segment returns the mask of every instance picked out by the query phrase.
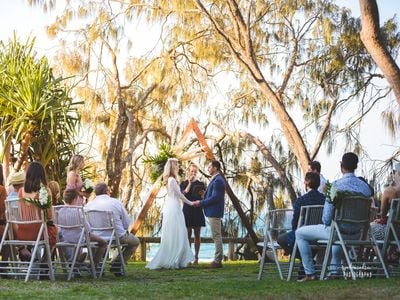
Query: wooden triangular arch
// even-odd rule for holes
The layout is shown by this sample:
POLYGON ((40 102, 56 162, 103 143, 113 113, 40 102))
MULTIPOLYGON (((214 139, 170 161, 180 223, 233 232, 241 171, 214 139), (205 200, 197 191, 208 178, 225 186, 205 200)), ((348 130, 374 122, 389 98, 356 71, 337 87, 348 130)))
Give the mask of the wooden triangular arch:
MULTIPOLYGON (((206 157, 211 160, 214 160, 215 158, 209 146, 208 145, 204 136, 201 132, 195 120, 192 118, 188 125, 184 131, 180 140, 175 148, 181 149, 185 141, 190 133, 194 132, 203 150, 206 157)), ((231 188, 223 174, 222 175, 224 178, 226 186, 226 191, 231 200, 233 205, 237 212, 243 224, 246 228, 255 245, 258 241, 258 238, 248 220, 240 204, 240 201, 233 192, 231 188)), ((160 181, 161 179, 160 177, 154 184, 146 201, 134 224, 130 229, 131 232, 135 234, 140 227, 149 209, 153 203, 161 187, 160 181)))

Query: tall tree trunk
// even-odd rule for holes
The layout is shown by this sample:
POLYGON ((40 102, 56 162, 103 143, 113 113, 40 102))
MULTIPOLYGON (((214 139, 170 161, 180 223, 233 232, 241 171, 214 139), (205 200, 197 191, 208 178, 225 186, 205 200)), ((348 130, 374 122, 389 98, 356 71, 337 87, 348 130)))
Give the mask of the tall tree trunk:
POLYGON ((10 156, 11 148, 11 142, 8 141, 10 140, 6 138, 5 153, 3 168, 4 177, 6 180, 9 176, 11 167, 11 160, 10 156))
POLYGON ((274 194, 274 189, 273 185, 269 185, 267 193, 267 202, 268 208, 269 210, 273 210, 275 209, 274 196, 273 198, 274 194))
POLYGON ((362 29, 360 34, 362 42, 363 42, 366 48, 380 69, 392 88, 398 103, 400 104, 400 69, 385 46, 384 42, 380 33, 379 20, 379 13, 377 4, 375 0, 359 0, 362 26, 362 29))
POLYGON ((126 115, 126 106, 123 100, 120 98, 118 101, 118 115, 116 125, 113 130, 109 144, 108 151, 106 157, 106 168, 108 176, 108 185, 110 189, 112 197, 117 197, 119 192, 119 186, 121 181, 123 165, 122 153, 128 125, 128 119, 126 115))
POLYGON ((310 158, 309 154, 303 139, 295 123, 287 111, 284 103, 282 99, 279 95, 283 94, 284 85, 289 81, 290 75, 295 61, 295 57, 285 76, 285 82, 280 89, 275 92, 267 82, 262 73, 256 60, 251 37, 251 31, 244 19, 241 13, 238 5, 235 0, 227 0, 230 12, 229 16, 232 23, 236 27, 233 34, 231 28, 225 28, 226 24, 221 22, 218 18, 213 16, 205 7, 201 0, 195 1, 199 7, 211 22, 215 29, 227 43, 233 55, 244 68, 248 71, 263 95, 269 102, 280 124, 289 145, 299 162, 304 173, 307 171, 310 158))
POLYGON ((15 171, 20 171, 23 164, 27 159, 28 155, 28 152, 31 141, 32 136, 32 132, 33 131, 29 130, 24 134, 24 137, 21 143, 20 149, 20 153, 15 166, 15 171))

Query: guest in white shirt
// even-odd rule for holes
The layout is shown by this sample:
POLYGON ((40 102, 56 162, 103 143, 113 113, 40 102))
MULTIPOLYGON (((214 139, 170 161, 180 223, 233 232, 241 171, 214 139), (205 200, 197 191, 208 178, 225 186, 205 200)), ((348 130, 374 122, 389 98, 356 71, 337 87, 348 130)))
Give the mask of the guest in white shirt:
MULTIPOLYGON (((123 258, 126 263, 140 244, 139 239, 131 233, 127 231, 129 227, 129 217, 127 212, 120 201, 114 198, 110 197, 110 192, 108 186, 103 182, 95 185, 94 190, 96 197, 85 206, 85 210, 91 211, 89 210, 111 211, 113 212, 117 235, 121 244, 125 244, 123 251, 123 258)), ((119 272, 121 271, 120 257, 118 256, 112 260, 110 272, 111 270, 116 276, 123 275, 119 272)), ((95 234, 106 240, 110 239, 109 232, 97 232, 96 230, 95 234)))

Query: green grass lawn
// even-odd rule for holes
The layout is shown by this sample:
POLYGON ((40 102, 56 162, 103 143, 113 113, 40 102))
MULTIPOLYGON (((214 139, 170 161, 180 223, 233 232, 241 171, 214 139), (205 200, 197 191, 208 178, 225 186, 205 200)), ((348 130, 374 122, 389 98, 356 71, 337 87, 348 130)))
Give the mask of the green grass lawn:
POLYGON ((117 277, 107 272, 104 278, 94 280, 87 277, 73 279, 69 282, 59 279, 55 282, 33 280, 26 283, 21 280, 7 279, 0 279, 0 299, 129 299, 250 299, 378 299, 383 300, 400 299, 400 277, 388 279, 366 279, 354 281, 344 280, 319 281, 303 283, 281 281, 276 274, 266 274, 261 281, 256 280, 258 269, 257 262, 227 262, 222 269, 207 269, 206 263, 180 270, 170 270, 152 271, 145 269, 145 262, 133 262, 129 264, 128 273, 125 277, 117 277))

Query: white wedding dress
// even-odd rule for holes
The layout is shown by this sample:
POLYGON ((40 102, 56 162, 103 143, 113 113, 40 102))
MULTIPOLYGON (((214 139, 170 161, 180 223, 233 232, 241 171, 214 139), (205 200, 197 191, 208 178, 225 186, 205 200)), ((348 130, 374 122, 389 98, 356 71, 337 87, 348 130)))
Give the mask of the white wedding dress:
POLYGON ((168 180, 167 190, 168 190, 166 201, 164 205, 161 233, 161 241, 159 249, 154 257, 145 267, 149 269, 159 269, 163 268, 170 269, 186 268, 190 262, 194 261, 195 258, 189 244, 186 226, 182 209, 182 201, 189 204, 191 203, 181 192, 177 181, 171 176, 168 180))

